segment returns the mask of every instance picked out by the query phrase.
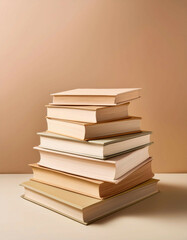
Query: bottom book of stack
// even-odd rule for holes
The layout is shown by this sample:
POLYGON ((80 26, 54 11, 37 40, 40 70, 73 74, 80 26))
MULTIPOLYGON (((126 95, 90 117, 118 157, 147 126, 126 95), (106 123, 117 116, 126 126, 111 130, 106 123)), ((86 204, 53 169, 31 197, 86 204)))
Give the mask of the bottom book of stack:
POLYGON ((21 184, 25 189, 24 195, 22 197, 25 199, 47 208, 70 218, 86 225, 95 221, 103 217, 119 210, 146 198, 158 192, 158 186, 157 188, 158 179, 150 179, 133 187, 131 186, 136 184, 127 184, 125 189, 129 189, 122 192, 107 198, 96 198, 89 196, 84 195, 77 192, 73 192, 40 182, 31 179, 28 181, 21 184))

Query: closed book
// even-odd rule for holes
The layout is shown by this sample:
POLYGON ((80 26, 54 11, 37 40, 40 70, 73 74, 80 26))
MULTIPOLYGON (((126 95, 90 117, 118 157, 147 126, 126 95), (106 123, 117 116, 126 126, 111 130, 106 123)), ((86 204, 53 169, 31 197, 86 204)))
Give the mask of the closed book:
POLYGON ((33 177, 31 180, 37 181, 43 183, 64 189, 75 192, 85 195, 100 199, 108 198, 108 197, 112 196, 129 189, 143 182, 148 180, 154 176, 154 175, 151 169, 151 158, 149 161, 142 164, 136 168, 126 177, 120 182, 118 184, 100 181, 89 178, 81 177, 76 175, 70 174, 64 172, 58 171, 44 167, 42 167, 37 164, 30 164, 33 171, 33 177))
POLYGON ((25 199, 35 203, 68 217, 77 221, 84 224, 88 224, 97 220, 107 215, 117 211, 121 209, 148 197, 158 192, 157 181, 159 180, 151 179, 137 186, 119 194, 109 198, 102 200, 97 199, 62 189, 51 186, 41 183, 33 181, 28 181, 21 184, 24 187, 25 191, 22 197, 25 199))
POLYGON ((125 153, 136 150, 150 144, 151 143, 150 139, 151 131, 143 131, 138 133, 130 134, 102 139, 84 141, 57 134, 52 133, 45 131, 47 132, 41 132, 37 134, 40 136, 40 147, 53 150, 59 151, 76 154, 90 157, 102 159, 106 159, 125 153))
POLYGON ((84 122, 93 123, 109 121, 127 118, 128 116, 128 107, 129 103, 124 103, 126 104, 122 104, 114 106, 66 106, 48 105, 47 108, 47 117, 65 120, 77 121, 84 122))
POLYGON ((87 123, 79 122, 64 120, 49 118, 47 118, 47 123, 48 131, 54 133, 63 135, 82 140, 98 139, 103 138, 121 135, 133 133, 142 131, 141 130, 140 128, 141 118, 137 117, 132 117, 125 119, 99 123, 87 123))
POLYGON ((149 157, 148 146, 141 149, 128 153, 124 154, 105 160, 101 160, 93 158, 61 152, 55 151, 50 150, 39 147, 35 147, 34 149, 38 150, 40 154, 40 160, 38 163, 40 166, 47 167, 52 169, 61 171, 90 178, 101 180, 109 182, 118 182, 122 180, 125 176, 127 174, 140 164, 147 160, 149 157))
POLYGON ((51 104, 58 105, 109 105, 107 106, 114 105, 123 103, 137 98, 140 97, 140 88, 120 88, 116 89, 75 89, 61 92, 57 93, 51 94, 53 97, 53 103, 51 104))

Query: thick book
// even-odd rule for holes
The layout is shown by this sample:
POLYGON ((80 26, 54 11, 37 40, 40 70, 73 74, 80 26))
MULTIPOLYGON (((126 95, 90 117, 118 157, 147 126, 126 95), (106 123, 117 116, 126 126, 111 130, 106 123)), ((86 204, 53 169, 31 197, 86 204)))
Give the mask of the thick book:
POLYGON ((151 132, 149 131, 142 131, 142 132, 131 134, 102 139, 83 141, 76 139, 48 132, 43 132, 37 133, 40 137, 40 147, 53 150, 71 153, 90 157, 102 159, 106 159, 129 152, 133 151, 151 144, 150 138, 151 132))
POLYGON ((118 182, 122 180, 125 176, 127 174, 140 164, 147 160, 149 157, 148 146, 141 149, 128 153, 111 158, 107 160, 101 160, 94 158, 86 157, 63 152, 54 151, 46 149, 39 147, 35 147, 34 149, 38 150, 40 154, 40 160, 38 164, 41 166, 73 174, 78 175, 85 177, 111 182, 118 182))
POLYGON ((38 164, 29 164, 33 171, 33 177, 31 180, 37 181, 43 183, 64 189, 75 192, 92 197, 96 198, 101 199, 107 198, 129 189, 139 184, 148 180, 154 176, 151 167, 151 159, 147 162, 146 162, 139 166, 120 182, 118 184, 100 181, 71 174, 39 166, 38 164))
POLYGON ((158 180, 154 179, 151 179, 137 186, 119 194, 109 198, 102 200, 97 199, 62 189, 51 186, 41 183, 33 181, 28 181, 21 184, 24 187, 25 191, 22 197, 25 199, 44 207, 61 214, 74 220, 84 224, 88 224, 97 220, 103 217, 119 210, 146 198, 158 192, 158 188, 157 184, 158 180))
POLYGON ((61 92, 57 93, 51 94, 53 97, 53 103, 50 104, 59 105, 113 105, 120 104, 124 102, 128 102, 129 101, 140 97, 140 88, 119 88, 117 89, 75 89, 61 92))
POLYGON ((50 132, 63 135, 82 140, 86 140, 97 139, 115 136, 133 133, 140 132, 141 130, 140 128, 141 118, 137 117, 129 117, 129 118, 118 120, 108 122, 96 123, 87 123, 55 119, 51 118, 47 118, 47 130, 50 132))
POLYGON ((124 103, 126 104, 122 104, 114 106, 57 106, 47 105, 47 117, 65 120, 77 121, 84 122, 93 123, 109 121, 127 118, 128 116, 128 107, 129 103, 124 103))

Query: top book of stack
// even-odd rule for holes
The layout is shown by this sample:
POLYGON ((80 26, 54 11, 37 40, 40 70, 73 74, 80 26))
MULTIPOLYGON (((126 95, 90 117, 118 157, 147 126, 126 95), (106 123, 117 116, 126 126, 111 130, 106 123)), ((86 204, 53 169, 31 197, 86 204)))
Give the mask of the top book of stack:
POLYGON ((53 97, 53 103, 50 104, 52 105, 97 105, 112 106, 124 103, 140 97, 140 88, 120 88, 118 89, 75 89, 67 91, 51 94, 53 97))

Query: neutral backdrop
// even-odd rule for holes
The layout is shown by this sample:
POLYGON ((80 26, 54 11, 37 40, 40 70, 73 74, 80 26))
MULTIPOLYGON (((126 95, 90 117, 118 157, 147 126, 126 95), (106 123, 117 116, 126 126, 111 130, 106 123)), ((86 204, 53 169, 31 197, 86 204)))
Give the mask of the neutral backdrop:
POLYGON ((187 66, 187 1, 178 0, 54 0, 0 0, 0 101, 1 105, 0 112, 0 173, 18 173, 31 172, 27 164, 39 161, 39 154, 31 148, 39 143, 39 139, 35 132, 46 130, 46 110, 44 106, 51 101, 50 93, 77 88, 111 88, 142 87, 142 98, 130 105, 131 114, 143 117, 142 128, 153 131, 152 139, 155 143, 151 148, 151 154, 154 158, 153 167, 154 172, 187 172, 187 66))

